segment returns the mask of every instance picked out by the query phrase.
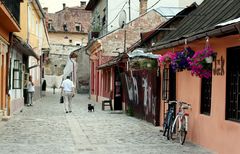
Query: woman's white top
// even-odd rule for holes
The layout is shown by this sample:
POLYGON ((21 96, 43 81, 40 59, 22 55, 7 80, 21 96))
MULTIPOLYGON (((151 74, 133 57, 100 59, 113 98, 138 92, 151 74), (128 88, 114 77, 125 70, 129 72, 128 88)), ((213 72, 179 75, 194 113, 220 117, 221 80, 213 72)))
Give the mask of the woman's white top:
POLYGON ((29 81, 27 86, 28 92, 34 92, 35 91, 34 84, 33 86, 32 82, 29 81))

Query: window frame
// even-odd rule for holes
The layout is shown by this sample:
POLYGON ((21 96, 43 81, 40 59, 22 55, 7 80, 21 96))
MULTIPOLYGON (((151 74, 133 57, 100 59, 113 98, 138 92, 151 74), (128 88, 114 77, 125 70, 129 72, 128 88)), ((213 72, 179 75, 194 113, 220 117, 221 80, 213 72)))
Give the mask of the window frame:
POLYGON ((13 84, 12 88, 15 89, 22 89, 22 63, 20 63, 20 60, 14 60, 13 73, 13 84))
POLYGON ((210 116, 211 114, 211 108, 212 102, 211 104, 212 98, 211 99, 212 95, 212 77, 208 79, 204 78, 202 78, 201 83, 201 97, 200 112, 202 114, 210 116), (209 85, 210 83, 210 87, 209 85))
POLYGON ((226 69, 226 98, 225 119, 227 120, 237 122, 239 123, 240 121, 240 102, 238 101, 240 98, 240 90, 239 86, 240 82, 240 75, 236 76, 235 75, 240 73, 240 65, 239 60, 240 60, 238 56, 240 56, 240 46, 236 46, 238 47, 227 48, 226 69))
POLYGON ((170 81, 169 76, 169 68, 164 67, 163 69, 163 73, 162 86, 162 100, 168 100, 169 98, 169 79, 170 81))

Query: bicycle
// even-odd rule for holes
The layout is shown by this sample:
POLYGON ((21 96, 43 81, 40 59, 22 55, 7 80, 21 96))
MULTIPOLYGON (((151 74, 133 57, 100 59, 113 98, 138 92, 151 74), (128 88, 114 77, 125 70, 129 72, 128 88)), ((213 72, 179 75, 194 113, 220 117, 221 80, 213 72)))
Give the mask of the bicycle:
POLYGON ((189 114, 184 111, 190 109, 191 109, 191 105, 185 102, 176 102, 179 103, 179 112, 177 114, 172 126, 171 131, 171 139, 173 139, 173 135, 175 130, 178 132, 176 132, 177 136, 179 136, 180 143, 183 145, 185 141, 188 129, 188 120, 189 114))
POLYGON ((175 115, 174 114, 175 108, 175 104, 178 102, 176 101, 168 101, 168 106, 169 104, 168 108, 165 119, 164 118, 163 129, 163 136, 165 136, 167 132, 167 138, 169 141, 170 137, 170 134, 171 130, 175 115))

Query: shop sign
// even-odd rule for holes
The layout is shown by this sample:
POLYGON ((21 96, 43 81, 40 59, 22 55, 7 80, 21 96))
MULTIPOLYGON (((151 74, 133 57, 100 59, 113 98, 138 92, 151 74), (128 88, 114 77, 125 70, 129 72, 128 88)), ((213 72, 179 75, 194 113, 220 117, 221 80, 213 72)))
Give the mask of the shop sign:
POLYGON ((222 76, 223 76, 225 72, 224 71, 224 67, 225 61, 222 55, 220 59, 216 59, 213 64, 213 75, 222 76))

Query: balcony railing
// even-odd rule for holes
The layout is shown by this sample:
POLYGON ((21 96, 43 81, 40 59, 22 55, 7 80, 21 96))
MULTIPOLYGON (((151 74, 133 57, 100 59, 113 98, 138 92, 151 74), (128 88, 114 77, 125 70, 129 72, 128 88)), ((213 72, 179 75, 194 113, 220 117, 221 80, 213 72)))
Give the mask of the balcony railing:
POLYGON ((20 0, 0 0, 5 6, 13 16, 19 25, 20 21, 20 0))

